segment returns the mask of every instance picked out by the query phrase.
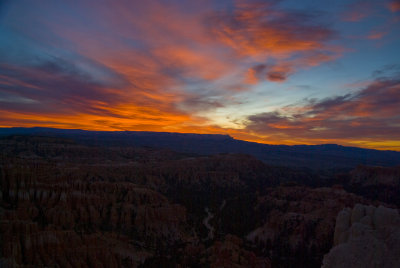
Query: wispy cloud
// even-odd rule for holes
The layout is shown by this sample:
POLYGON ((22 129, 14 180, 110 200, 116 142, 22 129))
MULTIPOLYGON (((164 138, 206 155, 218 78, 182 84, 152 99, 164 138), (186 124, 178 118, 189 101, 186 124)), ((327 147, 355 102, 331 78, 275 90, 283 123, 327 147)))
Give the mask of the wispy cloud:
POLYGON ((253 2, 238 1, 231 11, 222 11, 211 16, 210 28, 219 41, 233 49, 237 57, 248 57, 259 63, 250 68, 248 75, 252 76, 251 82, 255 82, 254 77, 259 79, 263 76, 271 81, 279 82, 285 81, 288 76, 297 70, 320 64, 332 60, 341 55, 341 48, 329 45, 329 41, 335 38, 336 32, 329 27, 322 24, 318 13, 310 11, 290 11, 279 8, 275 1, 253 2), (268 65, 264 75, 260 75, 260 63, 268 65))
POLYGON ((303 106, 295 106, 273 112, 262 113, 249 116, 246 128, 251 131, 259 134, 273 137, 276 139, 287 140, 294 136, 299 140, 308 140, 318 144, 318 141, 337 141, 349 143, 359 140, 371 139, 383 141, 388 140, 395 140, 399 141, 398 133, 400 132, 400 105, 400 76, 388 78, 379 78, 372 82, 365 88, 354 94, 350 94, 319 100, 307 100, 303 106))

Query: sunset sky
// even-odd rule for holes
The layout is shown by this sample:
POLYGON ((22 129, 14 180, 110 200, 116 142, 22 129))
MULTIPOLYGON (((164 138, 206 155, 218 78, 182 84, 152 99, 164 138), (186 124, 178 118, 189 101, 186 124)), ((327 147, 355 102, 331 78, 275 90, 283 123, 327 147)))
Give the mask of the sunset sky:
POLYGON ((0 127, 31 127, 35 126, 95 130, 142 130, 155 131, 228 134, 238 139, 273 144, 315 144, 330 143, 371 148, 400 150, 400 1, 361 1, 339 0, 335 1, 289 0, 284 1, 170 0, 1 0, 0 5, 0 127))

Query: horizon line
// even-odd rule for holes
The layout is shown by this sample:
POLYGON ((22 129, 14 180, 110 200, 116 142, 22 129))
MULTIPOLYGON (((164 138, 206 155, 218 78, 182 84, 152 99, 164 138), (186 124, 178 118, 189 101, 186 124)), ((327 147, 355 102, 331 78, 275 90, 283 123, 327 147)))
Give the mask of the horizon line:
POLYGON ((242 139, 238 139, 234 137, 229 134, 211 133, 206 133, 184 132, 174 132, 160 131, 124 130, 97 130, 74 128, 67 128, 45 127, 36 126, 32 127, 19 127, 13 126, 11 127, 0 127, 0 130, 5 129, 41 129, 64 130, 74 130, 88 132, 97 132, 110 133, 114 132, 114 133, 118 132, 122 133, 123 132, 131 132, 154 133, 176 134, 199 135, 226 136, 234 140, 270 146, 321 146, 332 145, 350 148, 355 148, 367 150, 385 151, 392 152, 400 152, 400 150, 388 149, 367 148, 363 147, 343 145, 338 143, 331 143, 309 144, 274 144, 255 141, 242 139))

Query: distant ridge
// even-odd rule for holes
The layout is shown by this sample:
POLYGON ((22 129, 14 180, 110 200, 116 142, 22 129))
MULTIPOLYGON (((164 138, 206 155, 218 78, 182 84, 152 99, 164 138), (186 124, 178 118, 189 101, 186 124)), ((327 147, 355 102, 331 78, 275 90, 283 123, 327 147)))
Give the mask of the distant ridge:
POLYGON ((91 131, 79 129, 60 129, 56 128, 34 127, 30 128, 18 127, 14 127, 10 128, 0 128, 0 136, 11 135, 25 135, 23 134, 32 135, 36 134, 41 135, 47 135, 51 134, 62 135, 85 135, 89 134, 104 135, 115 135, 113 134, 122 135, 128 135, 132 134, 136 136, 182 136, 182 137, 190 135, 193 138, 199 138, 222 139, 233 139, 230 135, 220 134, 206 134, 188 133, 166 132, 139 131, 91 131))
POLYGON ((78 143, 101 146, 146 146, 160 148, 167 148, 179 152, 192 153, 204 155, 223 153, 242 153, 251 155, 269 164, 316 169, 351 168, 361 164, 366 165, 372 165, 389 166, 400 165, 400 152, 392 151, 384 151, 354 147, 350 147, 333 144, 311 145, 271 145, 237 140, 228 135, 214 134, 175 133, 165 132, 133 131, 89 131, 77 129, 64 129, 33 127, 34 128, 24 128, 16 127, 14 128, 0 128, 0 136, 4 137, 12 135, 44 136, 66 138, 71 139, 78 143))

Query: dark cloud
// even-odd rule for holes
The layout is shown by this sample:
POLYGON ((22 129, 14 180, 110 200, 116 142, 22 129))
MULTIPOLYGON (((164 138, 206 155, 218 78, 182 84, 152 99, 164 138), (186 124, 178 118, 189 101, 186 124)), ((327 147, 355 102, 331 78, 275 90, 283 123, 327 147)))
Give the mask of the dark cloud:
POLYGON ((398 0, 393 0, 388 4, 388 9, 389 7, 390 11, 395 12, 399 12, 400 10, 400 1, 398 0))
POLYGON ((400 126, 400 76, 383 79, 378 79, 362 90, 354 94, 348 94, 322 100, 308 100, 306 104, 302 106, 289 107, 286 111, 278 111, 253 115, 248 117, 247 125, 246 129, 256 133, 266 135, 272 135, 284 138, 292 137, 297 139, 320 140, 328 139, 332 140, 355 139, 399 140, 400 126))
POLYGON ((97 113, 102 112, 100 108, 95 108, 96 103, 111 104, 115 104, 123 100, 121 96, 109 90, 110 83, 116 89, 127 83, 121 76, 116 74, 111 70, 107 70, 103 66, 99 72, 99 66, 88 65, 100 75, 107 74, 111 79, 105 80, 103 76, 99 79, 88 71, 83 70, 75 65, 59 58, 52 58, 48 60, 39 61, 34 65, 24 66, 9 64, 0 64, 0 94, 9 96, 7 102, 2 104, 2 107, 8 106, 8 110, 31 112, 53 112, 51 113, 64 112, 83 111, 97 113))
POLYGON ((391 77, 396 75, 400 75, 400 64, 389 64, 384 66, 380 69, 376 70, 371 75, 375 78, 380 78, 391 77))
POLYGON ((318 101, 314 99, 309 101, 309 103, 311 110, 306 114, 312 115, 320 113, 326 111, 326 110, 341 106, 346 103, 350 101, 354 98, 354 96, 350 94, 345 94, 347 95, 333 97, 324 99, 325 100, 318 101))
POLYGON ((250 69, 250 73, 252 74, 253 79, 257 80, 256 81, 260 80, 264 80, 266 79, 272 82, 284 82, 293 71, 292 65, 288 64, 275 65, 271 64, 258 64, 256 65, 250 69))
POLYGON ((265 64, 259 64, 257 65, 256 65, 252 68, 256 74, 258 76, 264 75, 263 74, 267 68, 267 65, 265 64))
POLYGON ((186 97, 183 101, 179 103, 178 107, 179 107, 184 110, 194 112, 204 111, 215 110, 216 108, 220 108, 225 106, 222 101, 215 98, 203 96, 193 96, 189 97, 186 97))
POLYGON ((287 73, 283 72, 280 72, 272 71, 267 73, 267 78, 269 81, 278 82, 282 82, 286 80, 287 78, 287 73))

